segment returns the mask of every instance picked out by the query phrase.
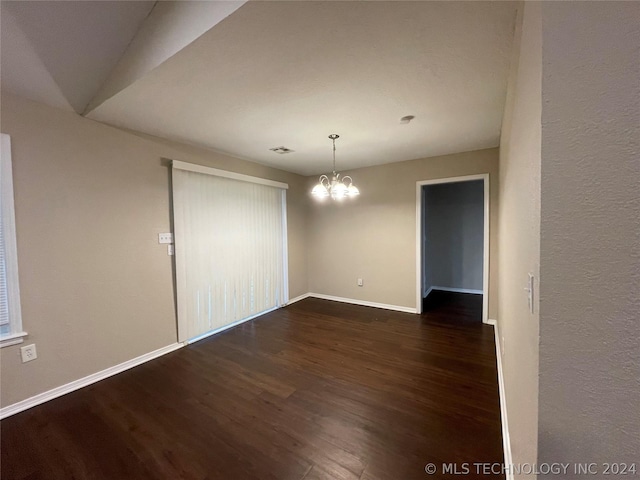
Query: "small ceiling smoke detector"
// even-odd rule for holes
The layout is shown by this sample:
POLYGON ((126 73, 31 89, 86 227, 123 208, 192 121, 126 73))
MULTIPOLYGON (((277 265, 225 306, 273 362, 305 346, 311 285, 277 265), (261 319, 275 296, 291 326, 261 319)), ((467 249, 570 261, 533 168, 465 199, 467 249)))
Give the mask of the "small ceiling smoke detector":
POLYGON ((269 150, 279 154, 283 154, 292 153, 294 152, 294 150, 287 148, 283 146, 279 146, 279 147, 270 148, 269 150))
POLYGON ((405 124, 407 124, 411 122, 411 121, 416 117, 412 115, 409 115, 405 116, 400 119, 400 123, 405 124))

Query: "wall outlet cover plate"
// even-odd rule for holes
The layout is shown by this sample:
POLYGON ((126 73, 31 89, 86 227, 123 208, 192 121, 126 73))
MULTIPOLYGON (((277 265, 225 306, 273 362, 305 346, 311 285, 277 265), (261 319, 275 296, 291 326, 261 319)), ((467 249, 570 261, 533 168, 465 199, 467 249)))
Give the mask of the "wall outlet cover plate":
POLYGON ((37 353, 35 344, 31 344, 31 345, 24 346, 20 348, 21 358, 23 363, 25 363, 36 359, 37 357, 37 353))

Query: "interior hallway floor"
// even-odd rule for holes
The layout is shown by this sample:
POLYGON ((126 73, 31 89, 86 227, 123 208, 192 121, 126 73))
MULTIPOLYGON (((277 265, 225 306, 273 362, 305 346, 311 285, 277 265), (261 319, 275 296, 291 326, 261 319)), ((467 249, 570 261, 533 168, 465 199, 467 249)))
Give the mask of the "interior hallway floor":
MULTIPOLYGON (((191 345, 97 383, 1 421, 1 475, 3 479, 126 479, 315 480, 320 479, 403 480, 452 477, 442 473, 442 463, 503 462, 495 347, 493 327, 437 312, 417 315, 309 298, 191 345), (427 463, 436 464, 436 475, 425 474, 427 463)), ((471 473, 462 478, 489 478, 471 473)))
POLYGON ((427 297, 423 299, 423 307, 422 311, 428 315, 431 320, 438 319, 445 321, 451 321, 459 323, 465 323, 469 322, 482 323, 483 294, 478 294, 451 292, 439 290, 432 290, 427 297))

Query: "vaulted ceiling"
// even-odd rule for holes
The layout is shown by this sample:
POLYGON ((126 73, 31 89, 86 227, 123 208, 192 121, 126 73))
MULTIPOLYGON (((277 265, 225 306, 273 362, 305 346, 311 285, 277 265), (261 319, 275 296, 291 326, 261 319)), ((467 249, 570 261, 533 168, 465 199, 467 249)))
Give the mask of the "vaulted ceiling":
POLYGON ((497 146, 505 98, 517 4, 509 2, 290 1, 212 2, 2 2, 2 90, 74 111, 101 122, 206 147, 308 176, 328 170, 331 164, 330 133, 339 133, 337 159, 340 170, 497 146), (278 155, 269 149, 283 145, 295 152, 278 155), (401 116, 416 116, 410 123, 400 123, 401 116))

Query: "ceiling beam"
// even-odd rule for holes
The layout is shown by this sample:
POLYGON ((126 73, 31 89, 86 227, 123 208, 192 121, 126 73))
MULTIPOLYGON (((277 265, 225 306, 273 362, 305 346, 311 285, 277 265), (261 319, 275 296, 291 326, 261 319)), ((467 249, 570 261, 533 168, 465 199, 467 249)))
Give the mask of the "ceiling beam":
POLYGON ((86 115, 106 101, 166 61, 242 6, 247 1, 207 1, 189 2, 173 1, 169 2, 158 1, 105 83, 88 105, 83 114, 86 115))

